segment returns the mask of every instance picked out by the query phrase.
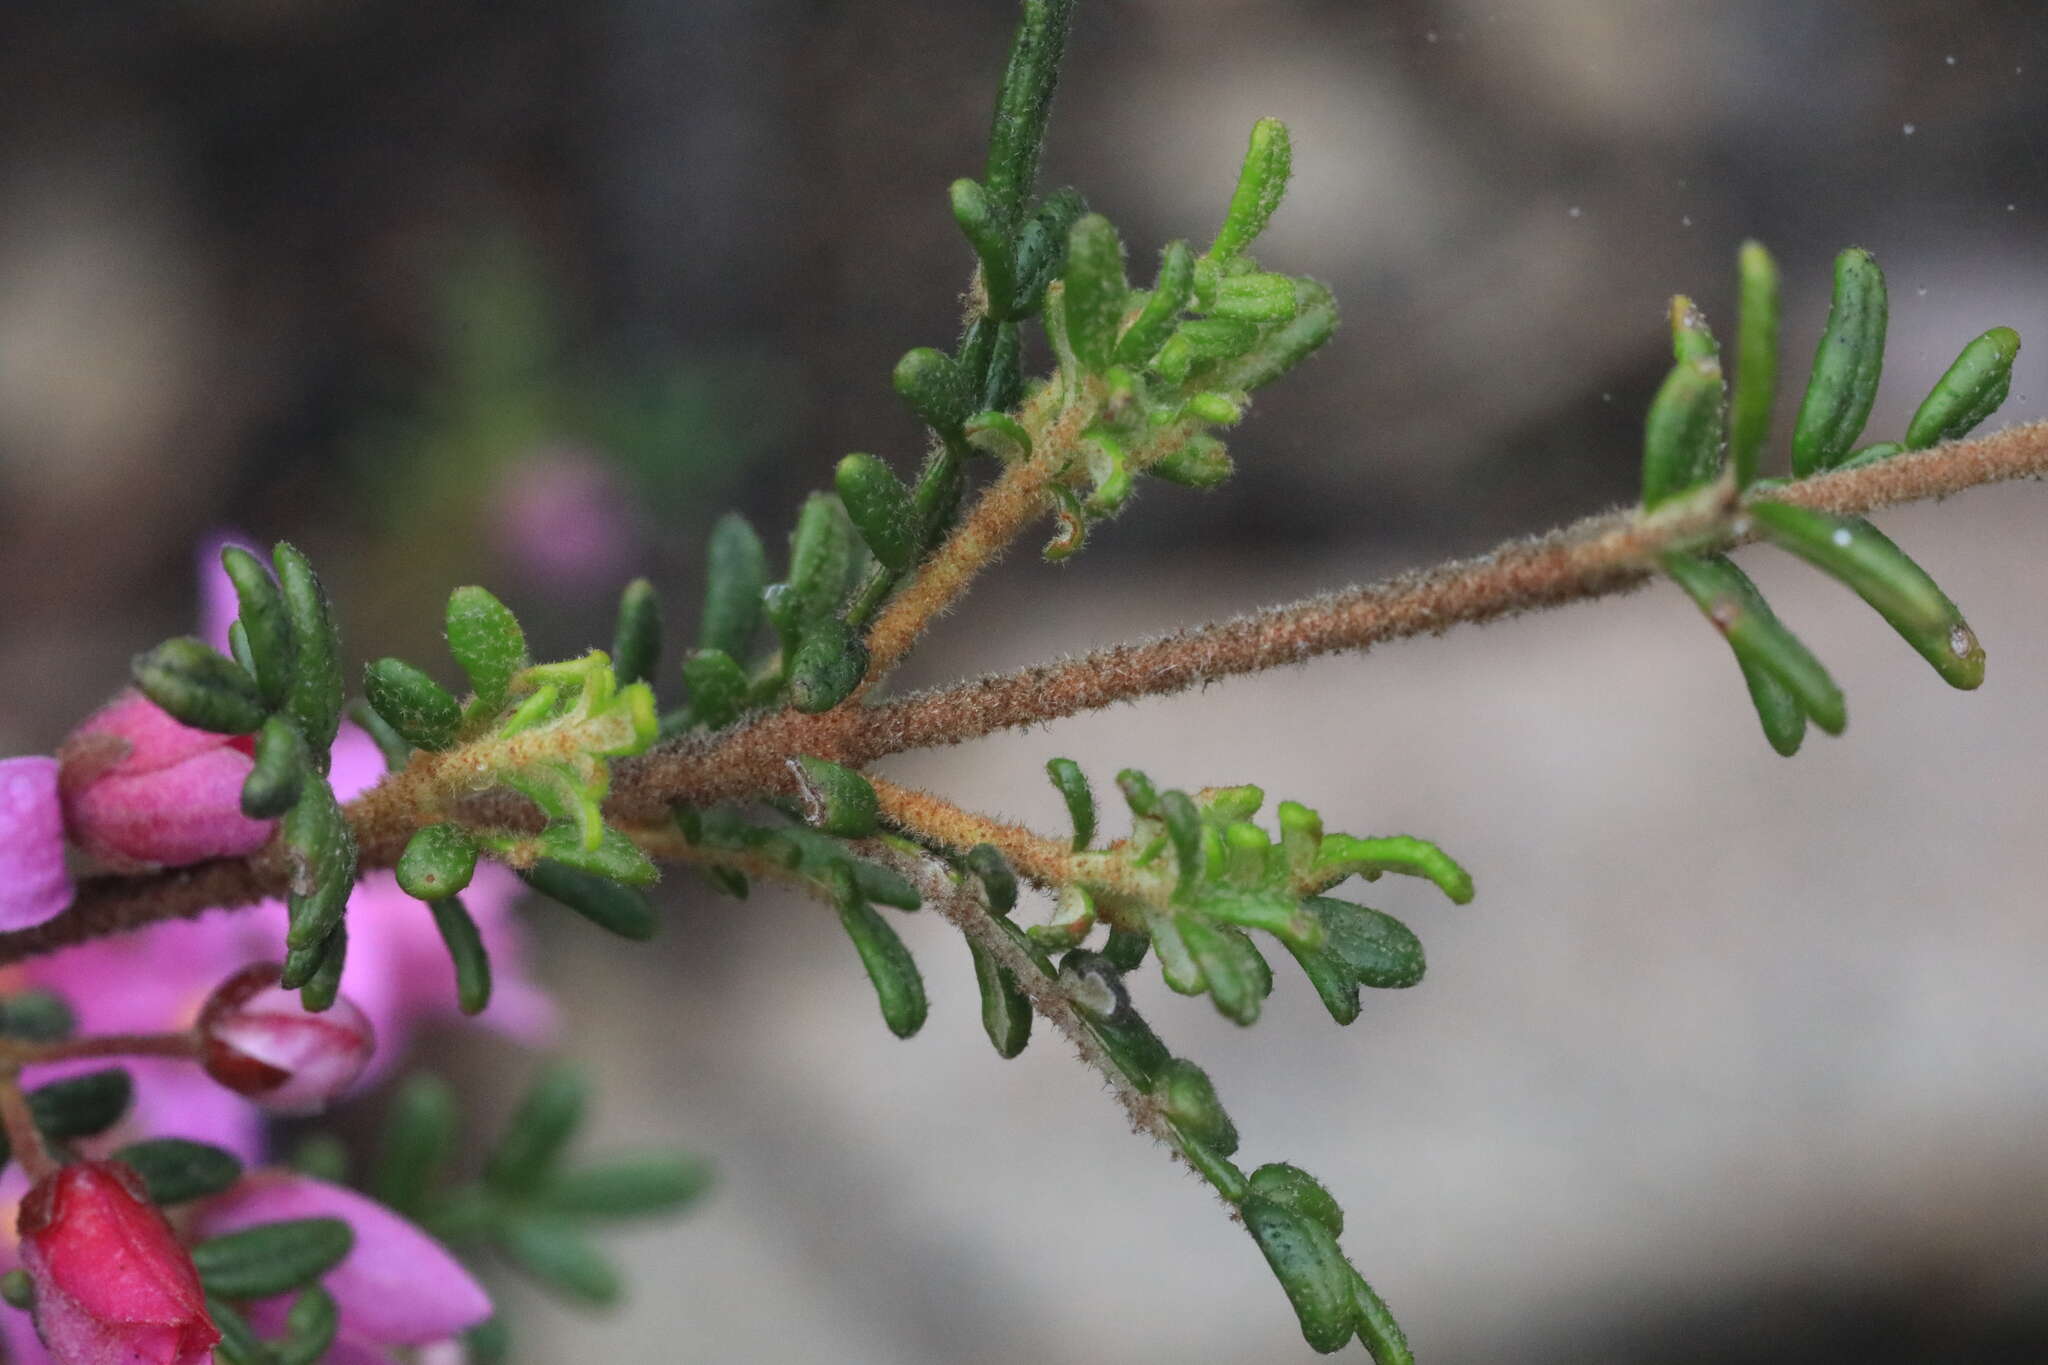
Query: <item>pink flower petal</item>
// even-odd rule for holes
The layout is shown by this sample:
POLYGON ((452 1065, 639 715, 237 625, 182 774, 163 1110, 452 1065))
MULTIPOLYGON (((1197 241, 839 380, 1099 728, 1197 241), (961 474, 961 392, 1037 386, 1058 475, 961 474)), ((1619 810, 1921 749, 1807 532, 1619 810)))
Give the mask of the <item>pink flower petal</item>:
POLYGON ((62 809, 58 794, 59 763, 53 758, 34 756, 0 760, 0 930, 13 931, 43 923, 64 910, 71 902, 74 890, 65 865, 62 809))
POLYGON ((434 1239, 388 1208, 356 1192, 300 1174, 278 1171, 253 1176, 203 1209, 198 1222, 203 1235, 217 1235, 272 1221, 335 1216, 349 1223, 356 1235, 354 1250, 322 1280, 338 1305, 342 1332, 351 1339, 373 1345, 420 1345, 446 1338, 484 1321, 494 1311, 487 1295, 463 1266, 434 1239))
POLYGON ((180 866, 213 858, 241 856, 267 843, 274 825, 242 815, 239 792, 253 765, 250 757, 233 748, 217 747, 188 758, 172 767, 131 777, 105 776, 74 794, 67 804, 67 822, 82 846, 102 855, 111 854, 148 864, 180 866))

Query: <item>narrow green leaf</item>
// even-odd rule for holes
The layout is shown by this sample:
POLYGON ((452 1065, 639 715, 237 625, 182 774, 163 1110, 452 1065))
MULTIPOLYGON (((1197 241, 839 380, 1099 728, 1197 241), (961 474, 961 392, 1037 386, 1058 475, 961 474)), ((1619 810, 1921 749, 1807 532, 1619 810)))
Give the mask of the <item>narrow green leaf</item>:
POLYGON ((1724 557, 1671 554, 1665 557, 1665 569, 1694 600, 1708 620, 1727 638, 1750 681, 1752 698, 1768 738, 1782 754, 1797 749, 1807 714, 1828 733, 1839 734, 1847 723, 1844 696, 1815 656, 1777 619, 1749 577, 1724 557), (1786 700, 1791 702, 1796 715, 1787 715, 1786 700))
POLYGON ((805 714, 818 714, 832 709, 851 696, 867 672, 869 658, 866 646, 849 625, 838 617, 828 616, 810 625, 790 662, 788 687, 792 705, 805 714))
POLYGON ((1269 1163, 1258 1168, 1249 1176, 1249 1187, 1255 1193, 1320 1223, 1334 1236, 1342 1235, 1344 1226, 1344 1215, 1341 1206, 1316 1179, 1300 1168, 1287 1163, 1269 1163))
POLYGON ((209 1144, 176 1137, 165 1137, 131 1143, 113 1152, 112 1157, 134 1169, 141 1177, 152 1202, 162 1206, 226 1192, 242 1177, 243 1163, 234 1153, 209 1144))
POLYGON ((928 1014, 928 1003, 921 976, 911 954, 894 931, 859 894, 850 869, 842 865, 833 870, 834 897, 842 926, 852 941, 874 987, 885 1022, 898 1038, 908 1038, 920 1030, 928 1014))
POLYGON ((292 678, 284 706, 298 724, 321 773, 327 771, 327 754, 338 731, 345 690, 341 666, 340 638, 327 595, 307 558, 289 543, 280 542, 274 547, 273 559, 284 610, 294 642, 292 678))
POLYGON ((1264 387, 1294 368, 1328 341, 1337 327, 1338 312, 1334 297, 1327 287, 1313 280, 1296 279, 1296 311, 1292 320, 1265 332, 1256 346, 1208 377, 1208 388, 1249 391, 1264 387))
POLYGON ((1133 768, 1121 770, 1116 777, 1116 782, 1128 808, 1134 816, 1141 818, 1153 817, 1157 812, 1158 796, 1153 784, 1147 775, 1133 768))
POLYGON ((712 729, 722 729, 739 716, 747 700, 749 681, 742 667, 722 650, 698 650, 683 664, 682 674, 689 699, 691 719, 712 729))
POLYGON ((1665 502, 1706 485, 1718 475, 1721 469, 1724 395, 1719 361, 1709 357, 1682 361, 1671 370, 1653 402, 1646 419, 1642 479, 1643 507, 1653 510, 1665 502))
POLYGON ((981 1001, 981 1018, 986 1035, 1000 1056, 1009 1059, 1019 1055, 1028 1043, 1033 1021, 1030 1002, 1020 989, 1013 974, 976 941, 969 939, 969 945, 981 1001))
POLYGON ((1115 363, 1135 367, 1144 366, 1150 361, 1178 324, 1192 294, 1194 274, 1194 256, 1186 240, 1175 240, 1164 247, 1153 287, 1136 316, 1119 338, 1114 355, 1115 363))
POLYGON ((1112 927, 1101 951, 1103 955, 1119 971, 1127 974, 1141 966, 1152 944, 1149 936, 1141 931, 1112 927))
POLYGON ((464 1015, 475 1016, 487 1008, 492 994, 493 982, 488 953, 475 922, 459 898, 453 895, 430 901, 431 912, 438 932, 450 956, 456 984, 458 1007, 464 1015))
POLYGON ((846 455, 836 467, 835 484, 847 514, 877 560, 892 571, 906 572, 915 562, 920 549, 918 527, 909 491, 880 459, 871 454, 857 452, 846 455))
POLYGON ((1760 242, 1745 242, 1738 253, 1739 294, 1738 345, 1730 415, 1730 453, 1738 490, 1746 489, 1757 476, 1761 450, 1767 436, 1776 394, 1780 321, 1780 284, 1777 264, 1760 242))
POLYGON ((1837 465, 1855 445, 1871 410, 1881 373, 1887 323, 1886 291, 1882 272, 1868 251, 1852 247, 1837 255, 1829 318, 1815 355, 1814 367, 1796 420, 1793 438, 1793 471, 1802 478, 1837 465))
POLYGON ((1084 369, 1098 374, 1111 364, 1117 347, 1118 333, 1129 292, 1124 266, 1123 243, 1110 221, 1098 214, 1084 215, 1070 229, 1066 266, 1062 274, 1068 338, 1084 369))
POLYGON ((917 910, 922 904, 922 896, 909 881, 892 869, 875 863, 857 859, 850 861, 858 894, 871 903, 909 911, 917 910))
POLYGON ((1018 883, 1015 874, 999 850, 986 842, 971 848, 965 856, 966 867, 979 879, 990 909, 999 915, 1008 915, 1017 903, 1018 883))
POLYGON ((1235 930, 1209 924, 1196 915, 1185 913, 1175 916, 1175 925, 1207 982, 1208 991, 1219 1012, 1242 1026, 1256 1022, 1271 982, 1270 973, 1248 939, 1235 930))
POLYGON ((332 1007, 338 997, 340 983, 345 966, 348 947, 348 934, 345 922, 338 922, 317 950, 318 957, 309 974, 305 975, 300 987, 301 1004, 308 1012, 321 1013, 332 1007))
POLYGON ((368 1188, 378 1200, 410 1217, 420 1213, 437 1190, 443 1170, 455 1146, 458 1112, 454 1095, 445 1081, 429 1073, 413 1073, 398 1087, 385 1117, 378 1155, 368 1188))
POLYGON ((402 890, 419 900, 436 901, 457 895, 468 886, 473 877, 479 850, 475 838, 459 826, 448 822, 420 828, 409 840, 396 866, 396 878, 402 890))
POLYGON ((1239 1144, 1239 1136, 1233 1122, 1218 1100, 1211 1079, 1199 1066, 1183 1058, 1173 1058, 1160 1068, 1150 1092, 1160 1104, 1166 1115, 1183 1133, 1223 1156, 1234 1154, 1239 1144))
POLYGON ((1265 324, 1285 322, 1294 318, 1299 308, 1294 281, 1289 277, 1264 272, 1222 277, 1218 280, 1208 310, 1210 316, 1265 324))
MULTIPOLYGON (((445 623, 446 637, 452 654, 468 678, 484 713, 493 715, 502 710, 509 697, 510 682, 514 675, 529 664, 524 633, 515 615, 500 600, 480 586, 457 587, 448 600, 445 623)), ((398 718, 387 716, 396 726, 398 718)))
POLYGON ((1266 227, 1283 198, 1292 169, 1291 139, 1286 125, 1276 118, 1261 118, 1251 131, 1247 153, 1222 226, 1207 255, 1211 260, 1226 261, 1245 252, 1266 227))
POLYGON ((1090 786, 1078 763, 1068 758, 1056 757, 1047 762, 1045 771, 1065 803, 1074 831, 1071 848, 1077 852, 1084 850, 1093 839, 1096 828, 1096 810, 1090 786))
POLYGON ((1986 660, 1980 643, 1957 609, 1926 572, 1867 520, 1838 518, 1785 504, 1759 501, 1748 510, 1769 539, 1838 579, 1878 612, 1951 686, 1967 690, 1982 685, 1986 660))
POLYGON ((34 1285, 26 1271, 16 1267, 0 1277, 0 1300, 12 1307, 26 1311, 33 1309, 35 1296, 34 1285))
POLYGON ((1009 464, 1029 457, 1033 442, 1023 427, 1004 412, 991 410, 980 413, 963 423, 963 435, 971 448, 1009 464))
POLYGON ((1003 76, 991 125, 985 180, 993 214, 1001 221, 1016 223, 1032 193, 1052 100, 1058 83, 1073 0, 1024 0, 1023 11, 1003 76))
POLYGON ((760 621, 763 588, 767 581, 766 552, 760 539, 748 521, 737 513, 727 513, 714 525, 708 542, 706 587, 699 639, 701 649, 721 651, 736 660, 743 660, 760 621))
POLYGON ((325 1357, 338 1332, 339 1318, 338 1306, 332 1296, 322 1287, 313 1284, 300 1292, 287 1313, 284 1338, 277 1350, 278 1365, 314 1365, 325 1357))
POLYGON ((1146 467, 1146 472, 1165 481, 1190 488, 1203 489, 1215 487, 1226 481, 1234 471, 1232 461, 1223 443, 1211 435, 1199 433, 1181 447, 1146 467))
POLYGON ((1382 1299, 1353 1268, 1352 1280, 1355 1320, 1360 1341, 1367 1349, 1376 1365, 1414 1365, 1414 1359, 1405 1334, 1382 1299))
POLYGON ((1140 1089, 1150 1091, 1161 1071, 1169 1064, 1172 1055, 1132 1005, 1121 975, 1105 956, 1082 949, 1067 953, 1059 964, 1058 986, 1088 1020, 1091 1030, 1123 1073, 1140 1089))
POLYGON ((1355 1328, 1350 1266, 1340 1255, 1332 1255, 1328 1237, 1315 1235, 1321 1226, 1285 1206, 1253 1193, 1239 1205, 1245 1226, 1255 1240, 1296 1313, 1305 1340, 1319 1353, 1335 1352, 1349 1341, 1355 1328))
POLYGON ((294 724, 282 715, 274 714, 266 719, 258 732, 253 754, 254 764, 241 789, 240 803, 243 813, 251 819, 265 820, 279 818, 297 801, 307 773, 307 757, 303 740, 294 724))
POLYGON ((353 1250, 355 1235, 348 1223, 338 1218, 305 1218, 262 1224, 237 1232, 206 1239, 191 1248, 192 1261, 207 1292, 228 1300, 264 1298, 306 1285, 334 1267, 353 1250))
POLYGON ((839 838, 864 838, 877 830, 877 796, 870 782, 857 771, 823 759, 801 755, 789 761, 792 773, 796 776, 804 817, 813 828, 839 838))
POLYGON ((644 891, 552 862, 542 861, 518 874, 531 887, 610 932, 632 940, 652 939, 659 923, 644 891))
POLYGON ((597 845, 592 848, 576 824, 550 823, 539 836, 540 865, 555 865, 631 887, 649 886, 659 878, 659 869, 627 836, 611 826, 601 826, 597 845))
POLYGON ((649 580, 636 577, 622 592, 616 620, 611 658, 616 679, 621 687, 644 681, 651 682, 656 678, 662 648, 663 632, 658 594, 649 580))
POLYGON ((624 1219, 672 1211, 693 1203, 709 1187, 712 1168, 699 1158, 678 1153, 663 1152, 614 1159, 558 1174, 534 1196, 535 1206, 560 1216, 577 1219, 624 1219))
POLYGON ((1674 359, 1679 362, 1710 360, 1718 361, 1721 353, 1719 344, 1708 325, 1704 315, 1690 297, 1677 295, 1670 300, 1669 311, 1674 359))
POLYGON ((373 739, 388 771, 402 768, 409 762, 414 748, 362 698, 354 698, 347 704, 347 714, 373 739))
POLYGON ((934 348, 922 347, 908 352, 899 360, 892 377, 893 386, 901 399, 930 427, 944 436, 959 438, 962 422, 979 405, 976 401, 980 395, 960 366, 951 358, 934 348))
POLYGON ((1290 943, 1286 945, 1331 1017, 1341 1026, 1353 1023, 1360 1012, 1360 983, 1357 972, 1331 949, 1305 949, 1290 943))
POLYGON ((1087 210, 1084 198, 1076 191, 1067 187, 1047 195, 1030 221, 1025 224, 1017 239, 1016 301, 1012 311, 1015 318, 1026 318, 1042 309, 1047 286, 1064 271, 1070 229, 1087 210))
MULTIPOLYGON (((326 780, 311 777, 302 784, 301 796, 284 818, 281 837, 289 861, 288 924, 287 948, 306 950, 324 942, 343 916, 353 884, 357 857, 355 839, 326 780)), ((292 989, 302 982, 285 982, 292 989)))
POLYGON ((1180 324, 1158 351, 1152 363, 1152 370, 1170 384, 1186 382, 1196 367, 1248 356, 1261 339, 1259 328, 1253 323, 1235 318, 1194 318, 1180 324))
POLYGON ((954 219, 977 256, 989 316, 999 321, 1009 318, 1015 302, 1015 260, 1012 227, 977 180, 963 177, 949 186, 949 199, 954 219))
POLYGON ((262 725, 268 712, 255 681, 239 665, 192 636, 169 639, 133 659, 131 673, 142 693, 180 723, 209 732, 238 735, 252 733, 262 725))
POLYGON ((520 1102, 488 1158, 485 1169, 485 1182, 493 1189, 513 1196, 535 1192, 556 1170, 565 1147, 582 1123, 588 1086, 581 1070, 572 1063, 556 1062, 543 1067, 520 1102))
POLYGON ((1968 343, 1917 410, 1908 427, 1904 448, 1915 450, 1963 437, 1996 411, 2010 393, 2012 367, 2022 344, 2019 335, 2010 328, 1997 326, 1968 343))
POLYGON ((1376 989, 1403 988, 1417 984, 1424 976, 1427 961, 1420 941, 1401 921, 1376 910, 1320 895, 1306 899, 1303 905, 1321 922, 1325 931, 1325 951, 1345 965, 1360 984, 1376 989))
POLYGON ((237 620, 248 656, 248 668, 255 678, 264 704, 272 709, 282 705, 290 691, 296 647, 279 588, 260 560, 246 549, 233 545, 222 547, 221 563, 235 590, 240 611, 237 620))
POLYGON ((1334 833, 1323 840, 1315 865, 1323 890, 1353 874, 1372 880, 1387 872, 1424 878, 1433 882, 1455 904, 1468 904, 1476 893, 1470 874, 1436 844, 1409 836, 1389 836, 1362 838, 1334 833))
POLYGON ((133 1082, 127 1070, 112 1066, 40 1086, 26 1094, 29 1110, 39 1130, 52 1141, 61 1142, 96 1135, 113 1126, 127 1112, 133 1096, 133 1082))
POLYGON ((1164 823, 1175 856, 1178 872, 1176 895, 1185 895, 1192 890, 1202 873, 1201 842, 1202 825, 1199 812, 1185 792, 1171 790, 1158 794, 1156 813, 1164 823))
POLYGON ((228 1303, 209 1294, 206 1301, 208 1314, 221 1338, 214 1348, 216 1359, 227 1365, 274 1365, 267 1348, 241 1313, 228 1303))
POLYGON ((69 1003, 60 995, 48 990, 32 989, 11 994, 0 1000, 0 1036, 27 1042, 52 1042, 70 1037, 76 1029, 76 1017, 69 1003))
POLYGON ((497 1246, 510 1262, 544 1286, 591 1306, 606 1306, 616 1302, 622 1293, 622 1283, 616 1267, 564 1220, 520 1214, 505 1218, 498 1230, 497 1246))

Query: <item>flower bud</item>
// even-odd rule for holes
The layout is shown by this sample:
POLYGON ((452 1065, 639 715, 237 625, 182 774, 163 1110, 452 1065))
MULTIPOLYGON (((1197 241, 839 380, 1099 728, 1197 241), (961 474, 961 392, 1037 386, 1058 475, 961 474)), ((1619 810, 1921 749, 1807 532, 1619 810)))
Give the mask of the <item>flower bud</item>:
POLYGON ((92 855, 122 869, 145 869, 248 854, 270 839, 273 823, 248 819, 241 811, 241 789, 253 766, 251 738, 210 733, 183 725, 132 689, 122 694, 80 725, 59 751, 65 826, 72 839, 92 855))
POLYGON ((201 1063, 214 1080, 276 1113, 295 1115, 316 1113, 350 1087, 364 1069, 374 1049, 374 1033, 367 1017, 346 997, 337 998, 329 1009, 316 1015, 304 1008, 298 993, 280 988, 280 967, 273 963, 251 965, 227 979, 208 999, 197 1020, 201 1063))
POLYGON ((38 1333, 53 1357, 67 1365, 206 1365, 220 1336, 206 1312, 204 1295, 193 1263, 160 1213, 147 1200, 140 1178, 118 1161, 70 1164, 41 1179, 22 1201, 18 1221, 22 1262, 34 1285, 34 1318, 38 1333))

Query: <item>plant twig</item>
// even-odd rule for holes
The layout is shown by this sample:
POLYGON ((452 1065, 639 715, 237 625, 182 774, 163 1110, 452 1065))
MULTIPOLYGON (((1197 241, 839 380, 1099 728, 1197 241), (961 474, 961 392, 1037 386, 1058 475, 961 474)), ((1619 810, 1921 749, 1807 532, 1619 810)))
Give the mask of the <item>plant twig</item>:
MULTIPOLYGON (((672 802, 701 805, 791 792, 787 759, 802 753, 860 767, 897 752, 961 743, 984 735, 1317 657, 1629 590, 1648 580, 1658 556, 1669 548, 1737 544, 1738 508, 1702 506, 1680 516, 1647 519, 1632 509, 1603 514, 1549 534, 1509 543, 1486 555, 1079 657, 944 687, 877 705, 845 706, 818 716, 782 711, 756 717, 715 736, 686 736, 617 766, 608 810, 624 822, 658 823, 672 802)), ((283 892, 287 868, 275 847, 238 859, 135 877, 101 877, 84 882, 71 910, 40 927, 0 935, 0 965, 162 920, 248 904, 283 892)), ((1832 472, 1770 490, 1769 498, 1838 514, 1859 514, 1998 482, 2048 476, 2048 422, 2037 422, 1848 470, 1832 472)), ((391 866, 418 819, 401 798, 402 780, 374 790, 349 807, 367 869, 391 866)), ((476 807, 494 825, 522 823, 518 800, 485 796, 476 807)))

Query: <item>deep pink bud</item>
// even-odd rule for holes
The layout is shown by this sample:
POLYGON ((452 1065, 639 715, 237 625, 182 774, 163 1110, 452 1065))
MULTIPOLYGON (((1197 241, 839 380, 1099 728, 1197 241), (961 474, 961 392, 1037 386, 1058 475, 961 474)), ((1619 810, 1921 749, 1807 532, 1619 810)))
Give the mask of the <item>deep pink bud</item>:
POLYGON ((203 1292, 193 1262, 157 1209, 148 1202, 139 1177, 121 1162, 103 1161, 67 1165, 40 1180, 22 1201, 17 1222, 22 1262, 34 1285, 34 1320, 39 1335, 58 1365, 207 1365, 220 1336, 206 1312, 203 1292))
POLYGON ((86 720, 59 750, 66 830, 83 849, 117 868, 143 870, 251 853, 269 839, 273 823, 248 819, 240 810, 240 789, 253 765, 248 737, 220 735, 183 726, 137 692, 129 690, 86 720))
POLYGON ((328 1010, 316 1014, 305 1009, 297 992, 279 988, 280 968, 275 964, 255 964, 236 973, 214 991, 202 1008, 197 1023, 203 1067, 213 1079, 271 1111, 289 1116, 316 1113, 349 1088, 363 1071, 374 1050, 374 1032, 365 1014, 343 995, 328 1010))

